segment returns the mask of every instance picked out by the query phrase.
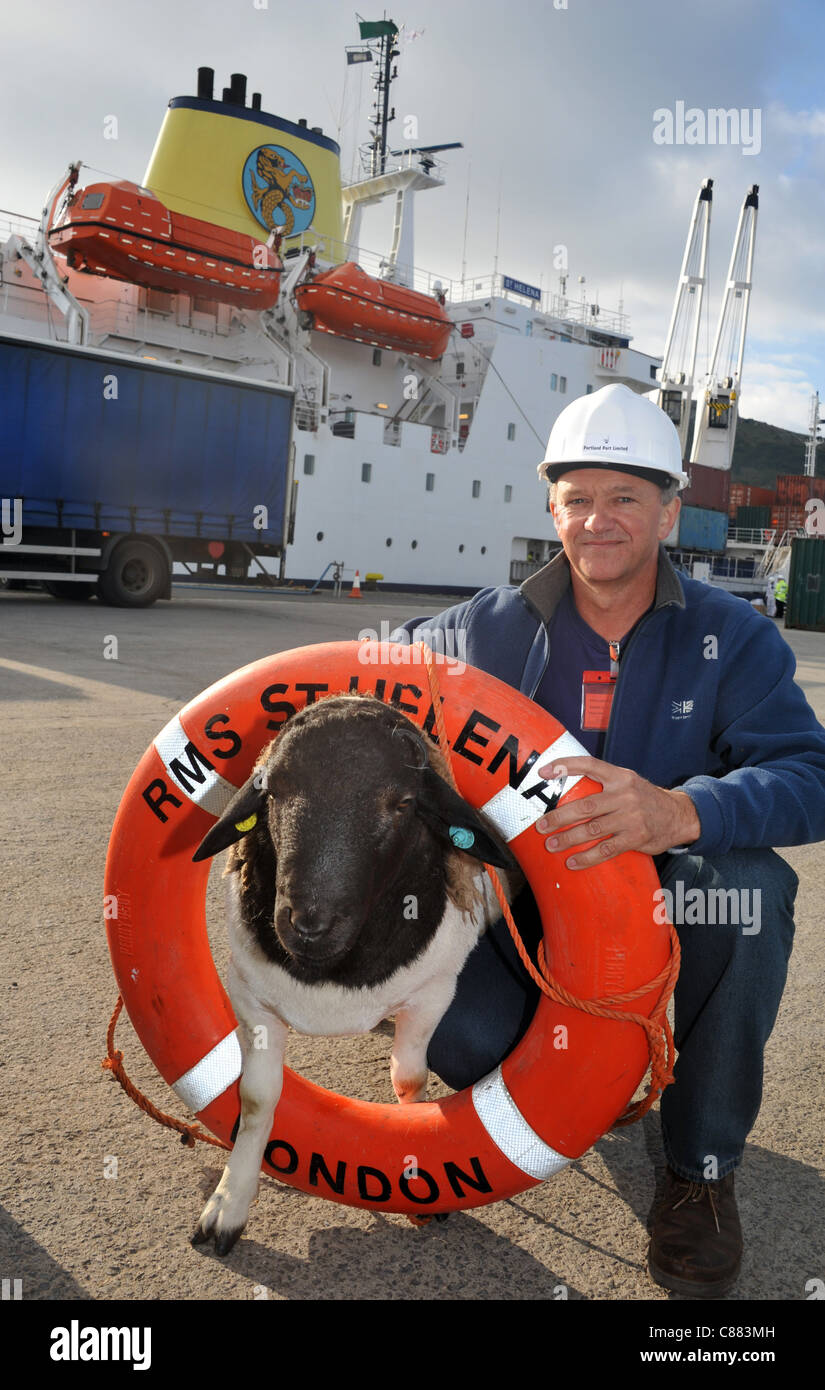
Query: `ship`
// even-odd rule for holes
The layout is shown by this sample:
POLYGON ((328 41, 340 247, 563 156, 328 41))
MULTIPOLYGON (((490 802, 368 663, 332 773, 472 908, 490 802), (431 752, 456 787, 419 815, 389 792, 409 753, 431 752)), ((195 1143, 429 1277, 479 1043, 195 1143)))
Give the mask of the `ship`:
MULTIPOLYGON (((389 149, 390 88, 399 54, 397 25, 386 20, 364 24, 347 60, 374 62, 377 73, 372 139, 363 147, 359 177, 343 181, 340 146, 322 128, 266 112, 258 91, 246 102, 247 75, 236 72, 216 97, 213 68, 199 67, 195 94, 171 98, 141 185, 124 178, 102 181, 77 160, 56 180, 40 220, 12 215, 0 221, 0 331, 28 339, 53 338, 83 347, 286 386, 294 391, 290 510, 280 580, 300 586, 359 573, 365 583, 401 589, 471 592, 486 584, 519 583, 554 555, 560 544, 536 468, 555 418, 569 401, 615 381, 652 396, 669 411, 690 409, 684 383, 662 378, 663 359, 635 348, 622 304, 613 310, 570 290, 566 265, 551 290, 498 270, 456 280, 415 264, 414 217, 420 196, 437 193, 445 183, 444 144, 389 149), (362 210, 387 200, 394 208, 392 243, 379 252, 361 245, 362 210)), ((725 396, 726 456, 691 461, 694 510, 726 511, 727 501, 704 509, 697 492, 729 470, 738 391, 725 396)), ((719 558, 719 530, 698 527, 698 548, 667 539, 684 568, 719 558)), ((696 414, 709 441, 723 390, 713 387, 696 414)))

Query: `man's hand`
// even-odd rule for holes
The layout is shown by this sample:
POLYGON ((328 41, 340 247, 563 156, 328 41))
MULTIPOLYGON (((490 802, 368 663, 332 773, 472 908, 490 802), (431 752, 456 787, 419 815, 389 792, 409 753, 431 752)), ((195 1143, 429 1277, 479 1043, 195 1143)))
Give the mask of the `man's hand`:
POLYGON ((673 847, 687 845, 699 838, 701 825, 693 803, 686 793, 657 787, 628 769, 618 767, 591 756, 580 756, 539 767, 539 774, 549 780, 561 776, 582 774, 602 784, 602 791, 557 808, 539 820, 535 829, 548 836, 545 847, 552 852, 564 851, 599 837, 607 837, 587 851, 565 861, 568 868, 585 868, 631 850, 654 855, 673 847))

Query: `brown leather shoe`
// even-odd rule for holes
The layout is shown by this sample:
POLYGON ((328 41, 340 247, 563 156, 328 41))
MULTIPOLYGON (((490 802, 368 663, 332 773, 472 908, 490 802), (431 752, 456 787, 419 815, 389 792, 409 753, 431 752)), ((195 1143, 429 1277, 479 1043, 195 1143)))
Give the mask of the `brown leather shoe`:
POLYGON ((667 1166, 664 1192, 654 1208, 648 1263, 649 1275, 661 1286, 692 1299, 720 1298, 731 1289, 739 1273, 743 1248, 742 1232, 734 1194, 734 1172, 719 1180, 698 1182, 683 1178, 667 1166))

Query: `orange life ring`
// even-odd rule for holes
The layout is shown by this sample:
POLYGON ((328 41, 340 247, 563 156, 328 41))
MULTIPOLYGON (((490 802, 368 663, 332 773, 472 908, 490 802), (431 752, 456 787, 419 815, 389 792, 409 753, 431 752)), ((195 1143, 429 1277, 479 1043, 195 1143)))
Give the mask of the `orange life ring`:
MULTIPOLYGON (((241 1054, 231 1007, 211 959, 203 915, 209 862, 191 863, 193 850, 250 772, 260 750, 294 709, 325 694, 358 689, 395 703, 430 732, 434 716, 421 649, 370 642, 342 642, 298 648, 248 665, 210 687, 170 720, 145 754, 130 780, 113 827, 106 867, 109 945, 117 982, 132 1022, 155 1067, 213 1134, 230 1143, 239 1121, 241 1054)), ((505 1198, 533 1186, 584 1153, 606 1131, 629 1102, 648 1064, 646 1034, 637 1024, 594 1016, 541 997, 529 1032, 491 1076, 443 1100, 408 1106, 362 1102, 327 1091, 287 1070, 262 1171, 315 1196, 366 1208, 414 1214, 465 1209, 505 1198)), ((659 885, 651 858, 633 852, 580 872, 566 869, 563 856, 549 854, 534 827, 550 792, 535 770, 550 759, 583 751, 558 722, 523 695, 490 675, 436 655, 455 775, 462 795, 496 822, 527 875, 541 913, 548 968, 561 985, 583 999, 615 996, 653 981, 669 960, 669 927, 656 919, 654 894, 659 885)), ((634 1002, 635 1011, 649 1016, 661 992, 654 988, 634 1002)), ((563 799, 585 796, 595 785, 580 777, 563 799)))

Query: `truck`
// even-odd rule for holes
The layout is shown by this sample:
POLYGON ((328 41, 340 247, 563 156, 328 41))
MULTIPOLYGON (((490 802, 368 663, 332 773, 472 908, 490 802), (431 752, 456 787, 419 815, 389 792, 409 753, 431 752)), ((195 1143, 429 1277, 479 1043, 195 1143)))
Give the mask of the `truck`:
POLYGON ((282 576, 293 511, 292 444, 294 393, 291 387, 74 344, 0 335, 0 578, 10 587, 38 580, 54 598, 78 601, 95 595, 106 604, 140 608, 170 597, 174 565, 190 576, 244 583, 259 574, 274 583, 282 576))

